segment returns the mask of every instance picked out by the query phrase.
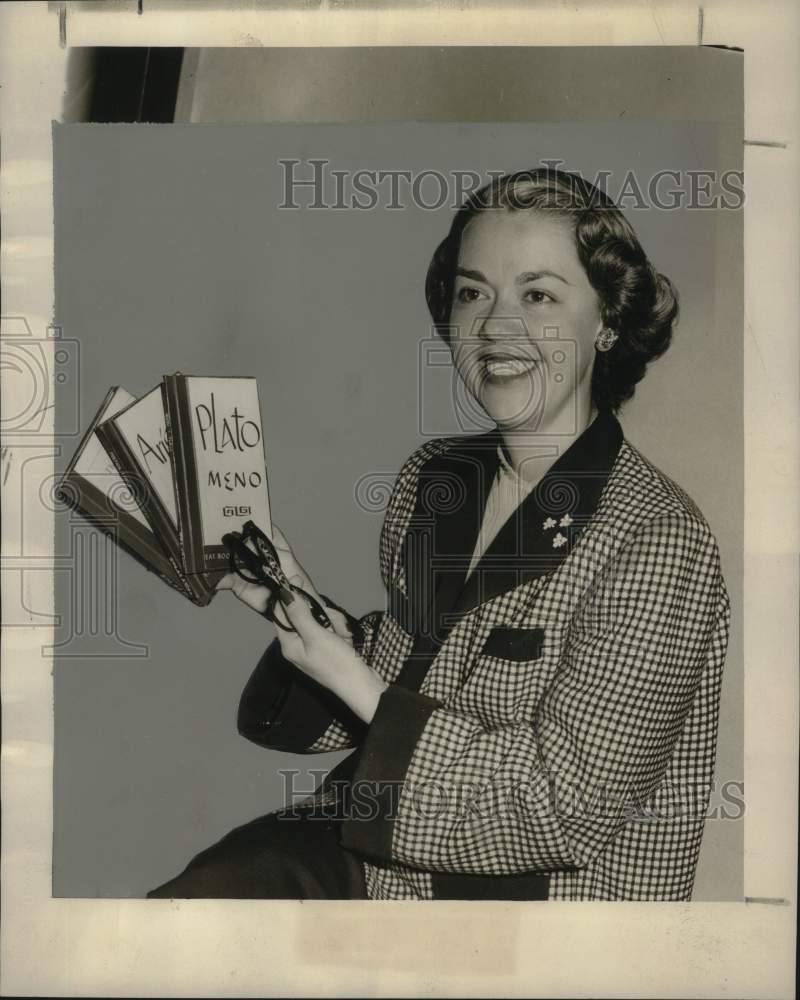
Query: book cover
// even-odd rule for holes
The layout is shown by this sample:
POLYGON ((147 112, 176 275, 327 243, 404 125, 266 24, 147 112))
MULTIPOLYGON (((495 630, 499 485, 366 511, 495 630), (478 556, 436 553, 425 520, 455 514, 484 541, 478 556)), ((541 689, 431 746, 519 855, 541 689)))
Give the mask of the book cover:
POLYGON ((184 569, 188 575, 227 570, 228 555, 220 539, 227 532, 240 529, 243 521, 252 520, 270 537, 272 532, 262 425, 257 383, 253 377, 212 377, 177 375, 165 376, 163 383, 164 399, 175 480, 174 491, 177 501, 177 516, 184 569))
POLYGON ((170 449, 166 431, 161 384, 96 427, 96 432, 122 477, 135 496, 140 508, 168 556, 175 571, 189 591, 194 602, 202 606, 208 604, 213 596, 215 582, 200 574, 187 575, 182 564, 177 522, 177 512, 170 449))
POLYGON ((86 431, 59 484, 59 496, 101 530, 113 536, 118 545, 171 586, 186 596, 190 596, 164 550, 155 536, 129 488, 120 475, 96 433, 97 424, 111 417, 136 400, 124 388, 117 386, 110 389, 86 431))

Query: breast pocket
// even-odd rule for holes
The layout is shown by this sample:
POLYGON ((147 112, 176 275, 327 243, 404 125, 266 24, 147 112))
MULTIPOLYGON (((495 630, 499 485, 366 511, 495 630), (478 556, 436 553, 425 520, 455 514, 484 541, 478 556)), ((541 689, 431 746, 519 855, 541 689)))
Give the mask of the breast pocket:
POLYGON ((481 650, 481 655, 496 657, 517 662, 522 662, 541 659, 544 640, 544 631, 542 627, 527 628, 503 626, 495 626, 489 633, 481 650))
POLYGON ((549 671, 545 645, 545 629, 541 627, 518 628, 506 626, 495 626, 477 648, 467 675, 457 697, 457 707, 469 714, 477 717, 489 727, 529 721, 534 717, 536 705, 544 689, 549 671))

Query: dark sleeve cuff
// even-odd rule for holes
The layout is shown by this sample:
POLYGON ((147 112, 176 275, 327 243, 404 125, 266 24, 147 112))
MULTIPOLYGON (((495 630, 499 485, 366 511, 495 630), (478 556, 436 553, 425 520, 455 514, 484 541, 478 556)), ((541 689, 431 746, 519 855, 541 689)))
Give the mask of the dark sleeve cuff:
POLYGON ((378 863, 389 863, 392 859, 392 834, 397 804, 415 748, 432 713, 443 705, 440 701, 393 683, 382 694, 359 753, 359 761, 349 791, 346 817, 340 828, 340 838, 343 847, 378 863))
POLYGON ((239 706, 237 723, 240 734, 260 746, 297 753, 304 752, 326 731, 334 720, 340 721, 357 736, 364 731, 364 723, 339 699, 327 689, 310 679, 283 657, 277 638, 267 648, 243 691, 239 706))

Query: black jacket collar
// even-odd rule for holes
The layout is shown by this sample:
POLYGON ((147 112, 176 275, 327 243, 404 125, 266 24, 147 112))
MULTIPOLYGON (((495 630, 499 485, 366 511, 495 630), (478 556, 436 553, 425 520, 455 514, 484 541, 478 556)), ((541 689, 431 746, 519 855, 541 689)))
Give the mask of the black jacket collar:
POLYGON ((601 411, 587 428, 552 466, 503 526, 466 581, 465 577, 472 557, 490 489, 499 465, 498 446, 503 439, 498 429, 461 440, 445 452, 429 460, 420 472, 416 506, 405 542, 404 559, 413 631, 431 629, 442 638, 455 619, 481 604, 532 579, 553 571, 571 552, 581 532, 596 509, 623 440, 622 428, 611 411, 601 411))

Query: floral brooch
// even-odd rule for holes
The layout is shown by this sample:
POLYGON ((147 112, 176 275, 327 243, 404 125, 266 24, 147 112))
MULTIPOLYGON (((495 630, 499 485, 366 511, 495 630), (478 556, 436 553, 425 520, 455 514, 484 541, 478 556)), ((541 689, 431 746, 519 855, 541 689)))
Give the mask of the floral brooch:
MULTIPOLYGON (((556 527, 567 528, 573 523, 574 518, 568 513, 562 516, 558 521, 552 517, 548 517, 543 523, 543 530, 547 531, 555 529, 556 527)), ((568 540, 567 536, 559 530, 552 538, 552 547, 558 549, 565 545, 568 540)))

